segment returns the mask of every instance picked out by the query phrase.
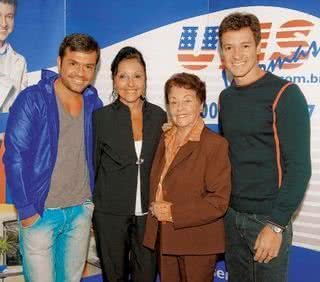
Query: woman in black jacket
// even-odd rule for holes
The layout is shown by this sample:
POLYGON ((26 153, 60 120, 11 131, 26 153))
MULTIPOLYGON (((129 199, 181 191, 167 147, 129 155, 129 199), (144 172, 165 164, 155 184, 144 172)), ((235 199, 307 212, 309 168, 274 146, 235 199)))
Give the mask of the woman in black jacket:
POLYGON ((151 282, 156 280, 156 258, 153 252, 142 245, 148 208, 149 190, 149 176, 153 158, 161 133, 161 127, 166 120, 166 114, 161 108, 146 101, 146 65, 141 53, 133 47, 124 47, 118 53, 112 63, 111 68, 113 83, 113 94, 115 101, 111 104, 95 112, 93 116, 94 144, 94 158, 96 173, 94 194, 93 198, 95 206, 94 221, 98 251, 101 261, 104 278, 111 282, 116 281, 129 281, 129 272, 132 281, 141 282, 151 282))

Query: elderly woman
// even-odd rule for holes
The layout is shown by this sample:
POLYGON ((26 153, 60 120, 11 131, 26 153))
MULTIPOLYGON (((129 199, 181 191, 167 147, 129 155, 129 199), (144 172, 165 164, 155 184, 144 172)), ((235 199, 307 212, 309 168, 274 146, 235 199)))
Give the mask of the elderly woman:
POLYGON ((217 255, 224 252, 225 240, 223 218, 228 206, 230 191, 230 166, 228 158, 228 145, 224 138, 212 132, 205 126, 201 116, 206 96, 205 83, 195 75, 184 73, 174 74, 165 84, 165 98, 171 120, 171 124, 164 126, 165 130, 158 146, 151 173, 150 186, 150 205, 144 241, 144 245, 152 249, 158 248, 160 259, 160 276, 162 282, 175 282, 179 281, 188 282, 212 282, 217 255))
POLYGON ((100 256, 104 279, 110 282, 129 281, 129 273, 133 282, 153 282, 156 278, 156 258, 154 253, 142 245, 149 202, 149 177, 153 158, 160 138, 162 125, 167 120, 165 112, 159 107, 150 103, 146 99, 146 65, 142 55, 138 50, 132 47, 124 47, 118 53, 114 59, 111 66, 113 85, 114 102, 95 112, 93 116, 95 168, 96 169, 95 188, 93 198, 95 206, 94 217, 94 224, 98 250, 100 256))

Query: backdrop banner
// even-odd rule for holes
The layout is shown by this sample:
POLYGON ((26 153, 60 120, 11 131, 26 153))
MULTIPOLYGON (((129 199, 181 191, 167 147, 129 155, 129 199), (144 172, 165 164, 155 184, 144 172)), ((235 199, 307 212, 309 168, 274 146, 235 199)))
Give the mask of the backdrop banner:
MULTIPOLYGON (((318 272, 320 264, 320 114, 318 109, 320 104, 319 88, 320 84, 320 2, 315 0, 307 1, 292 0, 288 1, 271 0, 265 1, 231 0, 227 1, 209 0, 190 1, 192 0, 132 1, 128 0, 114 1, 97 0, 91 1, 79 0, 35 0, 23 1, 19 0, 14 31, 7 40, 15 50, 26 58, 28 69, 28 85, 35 84, 40 78, 40 70, 46 68, 56 70, 56 62, 59 45, 65 35, 75 32, 88 33, 97 39, 101 47, 101 59, 94 84, 97 88, 100 96, 105 104, 110 103, 112 88, 110 66, 112 60, 121 47, 134 46, 142 52, 146 60, 148 77, 147 96, 150 101, 164 107, 164 83, 175 72, 191 72, 205 80, 207 87, 207 101, 204 112, 204 121, 213 130, 217 130, 218 116, 217 102, 220 92, 231 83, 221 65, 219 54, 218 29, 221 21, 228 14, 236 11, 253 13, 260 19, 262 31, 262 49, 259 59, 261 67, 299 85, 308 100, 312 134, 311 141, 312 165, 312 177, 304 200, 294 219, 294 229, 293 246, 291 250, 289 276, 289 282, 311 282, 319 280, 318 272)), ((0 161, 0 202, 11 202, 9 193, 6 187, 3 167, 0 161)), ((222 259, 218 264, 215 274, 215 281, 228 281, 228 276, 222 259)), ((0 132, 4 132, 8 113, 0 112, 0 132)))

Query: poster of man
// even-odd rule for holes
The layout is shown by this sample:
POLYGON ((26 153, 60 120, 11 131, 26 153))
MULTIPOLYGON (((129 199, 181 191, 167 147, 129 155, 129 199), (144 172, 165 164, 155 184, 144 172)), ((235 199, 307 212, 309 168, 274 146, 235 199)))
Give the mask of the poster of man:
MULTIPOLYGON (((0 0, 0 127, 4 127, 8 112, 10 107, 21 90, 27 87, 28 83, 27 78, 27 70, 25 58, 14 50, 7 39, 14 29, 14 24, 17 6, 17 0, 0 0)), ((4 151, 3 141, 4 135, 4 128, 0 132, 0 202, 3 202, 5 195, 5 177, 2 159, 4 151)))

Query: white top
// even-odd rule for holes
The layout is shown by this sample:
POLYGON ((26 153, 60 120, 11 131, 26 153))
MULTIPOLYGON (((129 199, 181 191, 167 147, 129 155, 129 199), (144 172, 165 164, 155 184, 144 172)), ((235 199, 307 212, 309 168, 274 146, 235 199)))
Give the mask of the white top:
MULTIPOLYGON (((145 213, 142 212, 141 197, 141 191, 140 172, 140 165, 138 165, 137 184, 136 196, 135 211, 135 215, 137 216, 141 216, 147 214, 147 212, 145 213)), ((142 140, 139 140, 134 142, 135 145, 135 149, 138 160, 140 159, 141 152, 142 148, 142 140)))

